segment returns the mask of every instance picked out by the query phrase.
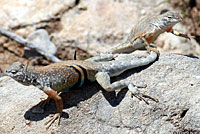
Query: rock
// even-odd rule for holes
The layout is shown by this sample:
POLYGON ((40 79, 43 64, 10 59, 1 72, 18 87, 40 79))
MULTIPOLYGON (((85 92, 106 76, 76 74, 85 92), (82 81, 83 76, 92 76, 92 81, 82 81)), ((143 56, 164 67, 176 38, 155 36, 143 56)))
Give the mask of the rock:
MULTIPOLYGON (((51 2, 47 0, 39 1, 40 0, 32 1, 28 1, 24 0, 18 1, 13 1, 15 2, 5 0, 1 0, 0 3, 2 6, 2 8, 0 10, 2 13, 0 16, 1 19, 0 26, 6 29, 21 27, 27 27, 43 23, 42 21, 47 21, 45 22, 51 21, 51 19, 55 17, 55 15, 59 12, 63 12, 61 11, 66 10, 71 7, 75 4, 75 0, 64 0, 66 1, 60 0, 52 0, 51 2)), ((23 33, 26 35, 27 33, 28 32, 23 33)))
MULTIPOLYGON (((43 92, 39 90, 32 86, 31 87, 27 87, 20 84, 6 76, 0 78, 0 84, 1 100, 0 102, 2 107, 0 107, 0 113, 2 116, 2 118, 0 120, 0 133, 7 133, 5 134, 12 133, 27 133, 32 130, 31 126, 29 130, 25 130, 28 128, 24 128, 22 127, 24 126, 28 127, 28 125, 30 121, 24 119, 24 116, 26 112, 30 108, 35 104, 36 104, 40 101, 40 97, 45 97, 43 92), (28 92, 25 91, 28 89, 28 92), (24 102, 29 102, 27 103, 24 102)), ((39 129, 40 133, 45 133, 45 131, 44 130, 40 130, 39 129)), ((35 122, 36 124, 38 123, 36 122, 35 122)))
MULTIPOLYGON (((37 30, 29 34, 27 38, 28 40, 29 41, 35 45, 36 45, 36 47, 41 49, 47 53, 49 53, 53 55, 55 55, 57 51, 57 49, 55 45, 50 41, 49 36, 47 31, 43 29, 38 29, 40 30, 37 30)), ((27 49, 29 49, 28 47, 27 49)))
POLYGON ((196 5, 199 10, 200 8, 200 0, 196 0, 195 3, 196 1, 196 5))
POLYGON ((24 86, 16 82, 12 79, 8 77, 4 77, 0 78, 0 105, 2 106, 0 109, 0 133, 109 133, 113 134, 136 133, 142 134, 147 133, 151 134, 187 132, 199 132, 199 114, 200 110, 199 106, 200 98, 200 61, 198 57, 192 57, 184 55, 171 54, 167 53, 161 53, 159 59, 151 65, 127 71, 120 76, 113 79, 118 80, 127 77, 135 84, 146 83, 148 87, 139 89, 143 93, 149 95, 160 100, 157 103, 151 100, 146 98, 150 104, 148 105, 142 101, 139 101, 136 97, 131 98, 131 93, 125 89, 116 92, 108 93, 102 89, 99 85, 95 83, 83 86, 80 90, 62 95, 64 102, 64 114, 59 127, 56 123, 47 131, 44 124, 49 118, 49 115, 56 112, 55 103, 52 101, 45 109, 45 114, 34 114, 30 111, 40 102, 40 98, 45 96, 43 92, 32 86, 24 86), (114 95, 118 93, 117 97, 114 95))

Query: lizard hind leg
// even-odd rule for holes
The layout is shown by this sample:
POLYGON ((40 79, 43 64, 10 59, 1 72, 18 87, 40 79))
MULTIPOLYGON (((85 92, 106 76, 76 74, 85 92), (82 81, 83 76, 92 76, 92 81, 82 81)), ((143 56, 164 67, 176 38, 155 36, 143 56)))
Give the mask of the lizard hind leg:
POLYGON ((110 77, 108 73, 106 72, 98 72, 96 75, 96 79, 99 84, 108 92, 110 92, 120 89, 127 87, 128 83, 128 81, 121 80, 113 83, 110 83, 110 77))
POLYGON ((138 88, 145 88, 147 85, 146 84, 141 86, 136 86, 131 83, 126 79, 122 80, 112 83, 110 83, 110 77, 108 73, 104 72, 100 72, 96 74, 96 79, 99 84, 108 92, 114 91, 120 89, 122 89, 128 87, 129 90, 132 94, 134 96, 140 100, 142 101, 143 100, 146 104, 150 104, 144 99, 145 98, 143 97, 148 98, 156 102, 158 102, 158 100, 150 96, 143 94, 139 92, 138 88))

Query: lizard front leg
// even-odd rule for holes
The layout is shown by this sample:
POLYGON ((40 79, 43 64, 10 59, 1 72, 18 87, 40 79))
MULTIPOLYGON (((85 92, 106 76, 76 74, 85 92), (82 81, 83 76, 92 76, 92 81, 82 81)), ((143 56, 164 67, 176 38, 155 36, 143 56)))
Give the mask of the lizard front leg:
POLYGON ((47 89, 49 90, 43 90, 48 96, 48 98, 54 99, 56 103, 57 111, 57 112, 50 120, 45 123, 45 125, 50 124, 47 126, 47 130, 55 121, 55 120, 59 119, 58 122, 58 126, 60 123, 60 121, 63 108, 63 104, 62 99, 58 94, 57 92, 52 89, 47 89))
POLYGON ((153 46, 149 43, 148 42, 143 36, 141 39, 142 40, 143 40, 145 47, 146 48, 148 52, 153 51, 159 55, 160 55, 160 52, 156 49, 158 48, 151 47, 153 46))
POLYGON ((100 72, 96 74, 96 79, 99 84, 108 92, 111 92, 116 90, 121 89, 128 87, 129 90, 132 94, 133 95, 140 100, 142 100, 147 104, 149 104, 143 97, 149 98, 156 102, 158 102, 158 100, 153 98, 153 97, 143 94, 139 92, 138 88, 145 88, 146 86, 147 85, 141 86, 136 86, 134 85, 129 81, 125 79, 126 80, 122 80, 112 83, 111 85, 110 81, 110 77, 108 73, 106 72, 100 72))
POLYGON ((170 32, 175 35, 178 36, 186 38, 190 40, 190 37, 186 34, 181 33, 176 30, 172 29, 170 32))

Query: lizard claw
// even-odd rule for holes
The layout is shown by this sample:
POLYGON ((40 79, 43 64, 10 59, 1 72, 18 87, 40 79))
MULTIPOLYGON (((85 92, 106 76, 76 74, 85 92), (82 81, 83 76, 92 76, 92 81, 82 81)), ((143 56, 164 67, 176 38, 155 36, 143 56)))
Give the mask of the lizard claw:
POLYGON ((146 48, 148 53, 151 53, 149 52, 154 51, 159 57, 160 55, 159 49, 158 51, 156 48, 155 48, 148 46, 146 48))
POLYGON ((142 94, 143 97, 148 98, 156 102, 158 102, 160 101, 156 98, 154 98, 148 95, 142 94))
POLYGON ((131 96, 132 98, 133 96, 137 98, 141 101, 144 101, 148 106, 149 104, 150 103, 143 98, 148 98, 156 102, 158 102, 160 101, 156 98, 150 97, 152 96, 146 95, 141 93, 137 94, 132 93, 131 96))
POLYGON ((60 125, 60 121, 61 121, 61 115, 62 115, 62 113, 56 113, 53 117, 51 117, 52 118, 45 123, 45 125, 48 125, 46 128, 46 129, 49 129, 50 127, 58 119, 58 125, 60 125), (49 125, 48 124, 49 124, 49 125))
POLYGON ((141 96, 137 94, 137 95, 133 93, 131 95, 132 99, 133 97, 133 96, 140 100, 140 101, 144 101, 148 106, 149 104, 149 102, 147 101, 141 96))

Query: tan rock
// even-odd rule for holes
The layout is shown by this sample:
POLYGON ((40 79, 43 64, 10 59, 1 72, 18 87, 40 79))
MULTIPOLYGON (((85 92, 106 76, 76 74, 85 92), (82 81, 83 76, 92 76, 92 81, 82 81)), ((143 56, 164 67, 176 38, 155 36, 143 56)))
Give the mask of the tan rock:
POLYGON ((50 0, 52 1, 46 0, 41 0, 43 1, 37 0, 32 1, 22 0, 18 1, 6 0, 1 0, 0 3, 1 6, 0 11, 1 12, 0 16, 1 22, 0 21, 0 26, 7 29, 10 28, 16 27, 22 25, 33 25, 37 23, 40 23, 41 21, 48 20, 55 16, 55 14, 59 12, 60 10, 71 7, 74 4, 75 0, 50 0))

